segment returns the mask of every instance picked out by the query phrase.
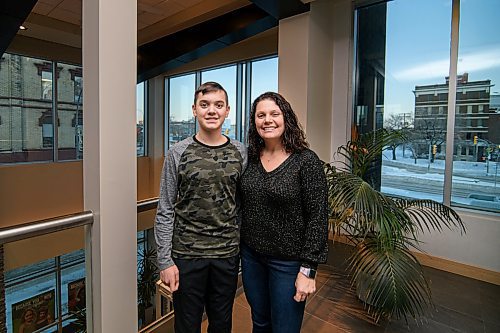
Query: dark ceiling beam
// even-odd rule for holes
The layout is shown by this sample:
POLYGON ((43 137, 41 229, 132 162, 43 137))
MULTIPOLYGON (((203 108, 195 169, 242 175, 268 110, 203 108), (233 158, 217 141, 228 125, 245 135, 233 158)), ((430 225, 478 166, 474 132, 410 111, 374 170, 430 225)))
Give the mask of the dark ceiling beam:
POLYGON ((301 2, 300 0, 249 0, 253 3, 273 17, 278 20, 303 13, 309 11, 310 6, 301 2))
POLYGON ((20 25, 22 25, 33 8, 37 1, 38 0, 0 0, 0 57, 1 57, 19 30, 20 25))
POLYGON ((200 58, 210 53, 221 49, 276 26, 278 21, 256 6, 252 4, 247 6, 165 37, 143 45, 138 48, 138 83, 146 80, 172 69, 200 58))

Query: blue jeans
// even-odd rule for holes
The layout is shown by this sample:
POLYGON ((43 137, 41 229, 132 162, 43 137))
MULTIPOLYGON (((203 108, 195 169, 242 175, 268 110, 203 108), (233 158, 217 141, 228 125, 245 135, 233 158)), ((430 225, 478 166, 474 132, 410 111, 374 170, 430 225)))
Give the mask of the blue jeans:
POLYGON ((241 243, 242 272, 243 284, 246 297, 251 308, 253 327, 253 333, 299 333, 301 328, 305 306, 305 302, 296 302, 293 298, 296 292, 295 283, 301 264, 300 261, 282 260, 262 255, 245 245, 241 243))

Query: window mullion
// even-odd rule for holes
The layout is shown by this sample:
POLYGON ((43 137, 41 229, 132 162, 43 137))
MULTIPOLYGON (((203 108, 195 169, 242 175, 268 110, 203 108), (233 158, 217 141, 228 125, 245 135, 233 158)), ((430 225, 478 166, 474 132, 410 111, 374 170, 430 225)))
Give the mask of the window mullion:
POLYGON ((452 179, 453 167, 454 139, 455 125, 456 103, 457 79, 458 54, 459 32, 460 6, 460 0, 453 0, 452 5, 451 39, 450 52, 450 61, 448 95, 448 110, 447 123, 446 144, 445 167, 444 181, 443 198, 443 203, 449 206, 451 203, 452 179))
POLYGON ((243 143, 242 116, 242 108, 243 86, 243 63, 239 62, 236 67, 236 104, 235 108, 236 114, 236 127, 235 129, 236 139, 243 143))
POLYGON ((54 162, 59 162, 58 151, 58 122, 59 124, 58 117, 58 106, 57 101, 58 97, 57 80, 57 66, 58 66, 57 62, 53 62, 52 65, 52 120, 53 134, 52 132, 53 138, 52 142, 53 148, 53 158, 54 162))

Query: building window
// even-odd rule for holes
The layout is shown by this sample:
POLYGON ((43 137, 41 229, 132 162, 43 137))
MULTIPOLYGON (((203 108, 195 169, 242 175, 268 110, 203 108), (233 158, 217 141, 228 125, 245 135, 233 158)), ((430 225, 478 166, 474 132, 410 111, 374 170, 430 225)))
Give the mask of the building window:
MULTIPOLYGON (((52 110, 49 109, 42 113, 42 115, 39 119, 39 124, 42 128, 42 147, 45 148, 52 148, 54 143, 53 140, 54 140, 54 136, 53 119, 52 110)), ((59 124, 59 119, 58 122, 59 124)))
POLYGON ((52 72, 44 71, 42 71, 41 76, 42 97, 42 99, 51 100, 52 98, 52 72))
POLYGON ((83 102, 83 80, 81 76, 75 76, 74 81, 74 102, 81 105, 83 102))

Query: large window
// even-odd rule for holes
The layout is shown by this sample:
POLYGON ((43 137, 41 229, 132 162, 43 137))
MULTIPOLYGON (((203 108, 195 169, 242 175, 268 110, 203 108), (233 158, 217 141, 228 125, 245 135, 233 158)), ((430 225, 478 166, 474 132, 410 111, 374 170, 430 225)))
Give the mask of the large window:
POLYGON ((500 88, 500 37, 497 26, 494 22, 500 20, 500 2, 493 0, 477 0, 473 2, 461 1, 459 28, 459 42, 457 70, 458 77, 456 87, 456 111, 454 133, 452 189, 451 198, 453 203, 472 206, 484 209, 491 209, 500 210, 500 175, 498 169, 500 161, 500 114, 495 107, 495 99, 499 96, 500 88), (467 108, 467 113, 458 113, 459 108, 467 108))
MULTIPOLYGON (((250 103, 251 103, 260 95, 265 92, 271 91, 278 92, 278 60, 277 56, 272 58, 269 58, 252 62, 251 65, 251 88, 250 103), (268 79, 273 78, 275 79, 268 79)), ((247 108, 247 113, 244 114, 245 117, 244 120, 249 116, 251 109, 251 104, 247 108)), ((244 132, 246 135, 248 129, 245 127, 244 132)), ((245 126, 249 123, 248 121, 244 121, 245 126)))
POLYGON ((278 58, 273 56, 272 58, 258 59, 205 70, 173 77, 165 78, 166 111, 168 139, 165 146, 167 150, 173 144, 187 137, 195 134, 197 125, 193 117, 192 110, 195 89, 203 82, 212 81, 220 83, 228 93, 229 104, 231 108, 230 114, 222 129, 223 133, 231 138, 244 142, 248 125, 248 115, 250 111, 251 102, 261 93, 267 91, 277 91, 278 81, 278 74, 277 70, 278 58))
POLYGON ((222 85, 227 92, 228 96, 228 103, 231 109, 229 115, 226 119, 222 127, 222 133, 230 138, 235 139, 236 137, 236 124, 237 106, 236 101, 237 71, 236 65, 232 65, 226 67, 208 70, 201 72, 201 82, 214 81, 222 85))
POLYGON ((364 133, 382 128, 401 131, 407 139, 395 143, 382 155, 379 181, 382 191, 390 194, 418 198, 429 198, 442 202, 489 210, 500 211, 500 188, 497 184, 498 152, 500 142, 499 117, 494 105, 498 94, 495 87, 500 79, 500 39, 493 24, 500 18, 500 2, 492 0, 480 0, 470 3, 466 1, 396 0, 357 9, 356 44, 356 76, 354 112, 355 133, 364 133), (453 18, 460 19, 460 34, 451 33, 453 5, 461 6, 460 15, 453 18), (456 104, 449 105, 450 78, 456 77, 456 104), (450 45, 458 41, 460 46, 457 60, 450 56, 450 45), (458 71, 450 73, 452 61, 458 61, 458 71), (445 167, 447 155, 453 163, 445 167), (453 117, 455 125, 451 120, 447 117, 453 117))
POLYGON ((167 125, 167 135, 168 139, 166 147, 167 147, 188 137, 195 134, 195 120, 192 112, 192 108, 195 88, 195 74, 189 74, 181 76, 168 79, 166 86, 167 91, 166 96, 168 102, 166 103, 167 107, 168 120, 167 125))
MULTIPOLYGON (((21 325, 27 319, 38 332, 58 332, 58 325, 62 326, 62 332, 85 332, 86 325, 85 318, 86 301, 85 294, 85 254, 83 249, 22 267, 5 271, 5 297, 7 333, 18 333, 21 325)), ((152 229, 137 232, 138 264, 138 271, 140 275, 145 256, 145 249, 151 249, 152 237, 152 229)), ((138 286, 144 281, 138 280, 138 286)), ((148 318, 150 323, 154 318, 148 318)))
MULTIPOLYGON (((15 54, 4 53, 0 60, 0 164, 7 163, 74 160, 83 158, 83 74, 80 66, 54 62, 15 54)), ((144 117, 146 105, 144 96, 146 92, 144 83, 140 83, 137 88, 138 97, 137 120, 137 155, 145 155, 145 138, 144 117)))

